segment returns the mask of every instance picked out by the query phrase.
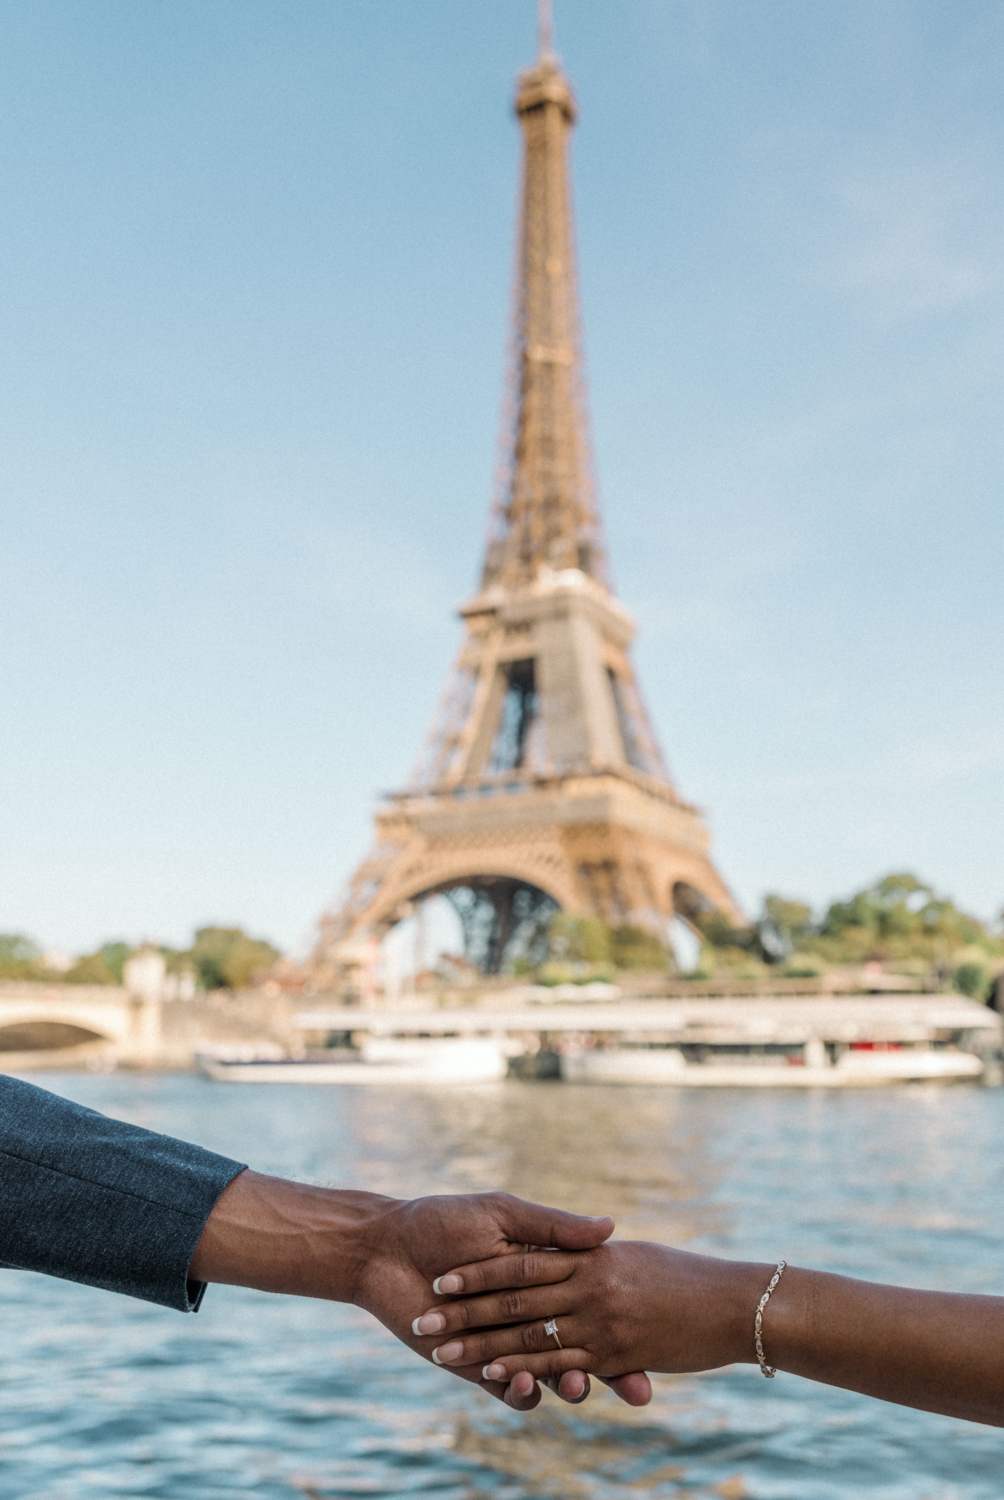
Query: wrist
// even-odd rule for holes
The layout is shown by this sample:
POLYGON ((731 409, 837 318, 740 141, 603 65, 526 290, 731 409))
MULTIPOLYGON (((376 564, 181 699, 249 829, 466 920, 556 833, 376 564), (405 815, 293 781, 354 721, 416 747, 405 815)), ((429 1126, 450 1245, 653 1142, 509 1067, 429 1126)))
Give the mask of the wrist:
MULTIPOLYGON (((787 1265, 763 1310, 761 1339, 766 1363, 776 1368, 785 1366, 802 1341, 808 1317, 807 1282, 808 1273, 787 1265)), ((744 1263, 741 1281, 741 1308, 735 1330, 738 1350, 737 1361, 758 1364, 755 1343, 755 1320, 760 1301, 777 1270, 776 1263, 744 1263)))
POLYGON ((193 1279, 249 1286, 260 1290, 356 1302, 363 1275, 381 1240, 380 1227, 397 1201, 371 1193, 325 1189, 245 1170, 224 1191, 209 1218, 192 1259, 189 1273, 193 1279))
MULTIPOLYGON (((732 1353, 730 1363, 757 1363, 754 1325, 759 1302, 776 1270, 777 1263, 735 1262, 735 1274, 730 1288, 729 1311, 729 1342, 732 1353)), ((775 1364, 776 1342, 769 1344, 768 1324, 772 1332, 776 1320, 772 1315, 778 1310, 775 1305, 780 1289, 780 1284, 772 1295, 764 1316, 763 1344, 770 1352, 770 1362, 775 1364)))

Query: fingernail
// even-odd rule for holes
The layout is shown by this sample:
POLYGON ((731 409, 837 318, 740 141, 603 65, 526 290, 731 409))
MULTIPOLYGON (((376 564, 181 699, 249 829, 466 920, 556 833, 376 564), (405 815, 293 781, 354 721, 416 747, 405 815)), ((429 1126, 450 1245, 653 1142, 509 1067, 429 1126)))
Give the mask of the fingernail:
POLYGON ((463 1290, 463 1277, 454 1273, 450 1273, 437 1278, 433 1283, 433 1291, 437 1294, 454 1294, 463 1290))
POLYGON ((463 1354, 463 1341, 453 1340, 433 1351, 432 1356, 433 1361, 438 1365, 448 1364, 457 1361, 463 1354))
POLYGON ((446 1328, 446 1320, 444 1316, 436 1312, 432 1312, 415 1319, 412 1324, 412 1333, 418 1335, 429 1335, 441 1332, 446 1328))
POLYGON ((484 1367, 482 1373, 482 1379, 497 1381, 506 1379, 506 1369, 504 1365, 498 1364, 489 1364, 484 1367))

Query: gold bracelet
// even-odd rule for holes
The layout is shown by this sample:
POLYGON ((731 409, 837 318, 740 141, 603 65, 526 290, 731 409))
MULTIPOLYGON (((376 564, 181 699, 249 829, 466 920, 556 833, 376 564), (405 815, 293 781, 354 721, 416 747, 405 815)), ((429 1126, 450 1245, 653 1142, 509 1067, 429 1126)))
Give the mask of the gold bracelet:
POLYGON ((786 1261, 782 1260, 778 1264, 775 1272, 764 1294, 759 1302, 755 1318, 755 1347, 758 1361, 762 1374, 767 1378, 773 1378, 776 1373, 776 1367, 772 1367, 767 1363, 764 1353, 762 1342, 762 1319, 763 1311, 777 1285, 786 1266, 786 1261))

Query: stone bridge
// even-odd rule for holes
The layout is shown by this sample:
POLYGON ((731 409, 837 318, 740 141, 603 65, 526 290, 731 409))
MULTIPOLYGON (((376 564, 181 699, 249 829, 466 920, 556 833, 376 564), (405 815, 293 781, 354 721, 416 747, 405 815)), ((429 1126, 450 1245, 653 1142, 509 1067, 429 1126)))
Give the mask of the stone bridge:
POLYGON ((124 988, 109 986, 45 986, 34 984, 0 986, 0 1070, 11 1071, 37 1066, 56 1067, 86 1063, 99 1067, 119 1062, 141 1066, 156 1062, 161 1048, 161 1002, 130 996, 124 988))
POLYGON ((104 1069, 114 1067, 191 1068, 199 1051, 225 1044, 269 1041, 286 1047, 291 1041, 292 997, 260 991, 215 994, 183 999, 161 1000, 132 994, 124 987, 0 982, 0 1074, 43 1069, 104 1069))

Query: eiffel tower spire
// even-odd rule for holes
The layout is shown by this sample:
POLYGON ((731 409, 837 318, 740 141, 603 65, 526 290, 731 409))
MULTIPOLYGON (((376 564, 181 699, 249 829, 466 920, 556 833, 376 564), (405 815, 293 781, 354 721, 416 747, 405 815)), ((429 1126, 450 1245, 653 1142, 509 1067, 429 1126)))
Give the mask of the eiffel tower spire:
POLYGON ((552 0, 538 0, 538 60, 551 59, 553 53, 553 11, 552 0))
POLYGON ((699 813, 673 787, 647 717, 629 653, 635 626, 610 589, 591 471, 581 365, 568 147, 577 105, 552 48, 550 2, 538 0, 539 58, 518 80, 515 105, 524 141, 509 415, 503 426, 503 462, 478 594, 460 609, 465 634, 425 748, 406 789, 387 798, 376 814, 376 841, 336 908, 322 918, 313 964, 315 981, 365 1000, 375 996, 372 957, 380 937, 429 896, 446 895, 462 918, 467 956, 489 973, 501 969, 548 913, 561 907, 666 936, 674 914, 689 918, 709 906, 739 915, 708 855, 709 836, 699 813))
POLYGON ((538 62, 520 76, 515 103, 524 138, 511 386, 513 419, 504 433, 502 473, 482 580, 484 589, 498 583, 509 588, 529 583, 543 571, 574 567, 603 582, 606 570, 592 479, 581 364, 574 239, 568 160, 569 135, 577 114, 572 91, 552 50, 550 5, 540 0, 538 62))

